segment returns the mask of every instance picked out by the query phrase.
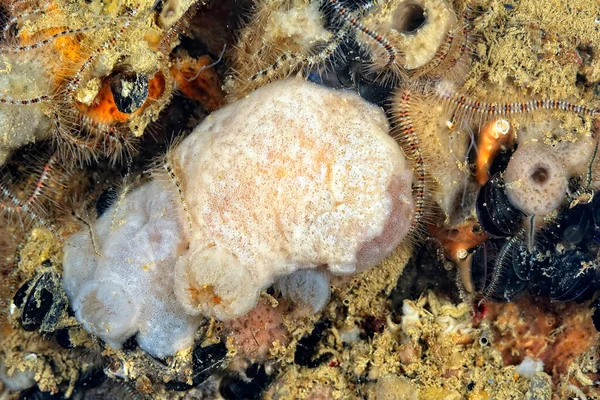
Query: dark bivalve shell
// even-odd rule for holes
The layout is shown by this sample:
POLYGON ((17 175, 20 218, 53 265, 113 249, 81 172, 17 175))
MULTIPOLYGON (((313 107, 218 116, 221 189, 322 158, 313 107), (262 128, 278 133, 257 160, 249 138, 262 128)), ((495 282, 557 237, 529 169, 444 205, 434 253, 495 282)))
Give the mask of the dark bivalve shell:
POLYGON ((529 267, 532 275, 529 287, 531 292, 537 295, 550 297, 553 300, 564 302, 576 300, 585 300, 594 289, 598 278, 598 271, 597 267, 591 259, 584 253, 578 250, 571 250, 573 251, 545 253, 550 255, 544 258, 543 254, 535 254, 530 257, 529 267))
POLYGON ((592 210, 593 220, 595 227, 599 228, 600 226, 600 193, 597 192, 594 196, 592 203, 592 210))
POLYGON ((365 66, 367 63, 360 47, 355 41, 350 41, 345 44, 348 52, 339 55, 341 56, 329 65, 316 69, 311 70, 308 76, 308 80, 327 87, 336 88, 352 89, 356 90, 361 97, 370 102, 385 107, 395 88, 392 82, 382 82, 378 79, 378 75, 370 71, 365 66))
POLYGON ((294 355, 294 361, 296 364, 304 366, 308 368, 315 368, 322 364, 330 359, 332 354, 327 352, 318 355, 318 351, 321 340, 325 337, 324 332, 331 327, 331 321, 327 320, 322 320, 316 323, 312 332, 302 337, 297 343, 294 355))
POLYGON ((502 175, 499 173, 491 177, 479 190, 476 201, 476 211, 479 222, 483 230, 491 236, 496 238, 513 236, 519 231, 524 214, 513 206, 509 201, 505 191, 505 185, 502 175))
POLYGON ((471 278, 475 290, 487 298, 498 301, 513 301, 521 295, 527 286, 527 281, 522 279, 517 275, 515 265, 519 264, 519 259, 518 255, 521 250, 521 241, 519 237, 514 237, 507 240, 499 239, 490 239, 478 246, 474 252, 471 261, 471 278))
POLYGON ((577 248, 565 250, 563 245, 551 243, 529 252, 521 236, 515 236, 508 239, 490 239, 478 246, 471 255, 470 262, 470 282, 474 290, 489 299, 500 301, 513 301, 526 289, 535 296, 548 297, 555 301, 566 302, 575 300, 580 302, 589 299, 597 288, 600 277, 599 269, 594 256, 577 248))
POLYGON ((517 299, 525 290, 528 286, 529 274, 528 252, 521 236, 517 235, 507 239, 489 239, 476 247, 471 256, 470 263, 470 279, 474 290, 489 299, 499 301, 512 301, 517 299))
POLYGON ((221 381, 219 387, 219 392, 223 398, 227 400, 248 399, 257 400, 261 398, 261 395, 269 385, 273 377, 268 374, 264 365, 252 364, 245 370, 245 377, 238 376, 226 375, 221 381))
POLYGON ((472 254, 470 269, 470 277, 473 290, 477 292, 483 292, 488 285, 494 265, 493 260, 497 252, 497 246, 496 242, 492 240, 489 240, 476 247, 472 254))
POLYGON ((120 72, 110 77, 110 86, 117 109, 123 113, 130 114, 138 110, 145 102, 148 97, 148 77, 143 74, 139 74, 132 72, 120 72))
POLYGON ((176 391, 186 391, 198 385, 206 380, 214 373, 223 368, 225 359, 227 355, 227 348, 225 344, 221 342, 203 347, 199 343, 195 346, 192 354, 193 370, 192 384, 191 385, 185 382, 177 381, 170 381, 165 384, 165 389, 176 391))
POLYGON ((116 187, 109 187, 99 196, 96 202, 96 209, 97 217, 100 218, 104 213, 107 210, 114 204, 118 197, 118 193, 116 187))
POLYGON ((589 237, 592 232, 594 222, 593 219, 593 212, 590 207, 578 206, 571 210, 570 211, 568 217, 563 217, 561 224, 565 226, 561 233, 561 241, 566 245, 574 246, 582 244, 589 237))
POLYGON ((67 312, 68 300, 62 289, 60 275, 51 269, 48 269, 22 285, 13 298, 13 302, 21 313, 20 319, 24 330, 30 331, 39 330, 43 333, 50 333, 54 331, 63 314, 67 312))

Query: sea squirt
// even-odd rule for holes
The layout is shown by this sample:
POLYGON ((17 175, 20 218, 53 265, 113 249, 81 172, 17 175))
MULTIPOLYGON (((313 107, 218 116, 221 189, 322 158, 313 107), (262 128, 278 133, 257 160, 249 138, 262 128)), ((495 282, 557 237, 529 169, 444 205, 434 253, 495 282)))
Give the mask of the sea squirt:
MULTIPOLYGON (((382 109, 366 102, 355 93, 325 88, 298 78, 268 84, 248 96, 212 114, 188 137, 168 154, 156 170, 152 181, 119 198, 91 227, 69 237, 65 246, 63 286, 78 319, 86 329, 118 349, 128 337, 135 335, 141 347, 154 356, 162 357, 191 346, 195 330, 203 317, 229 320, 242 316, 256 305, 261 291, 294 272, 319 268, 328 272, 317 276, 327 281, 329 274, 353 274, 374 266, 387 256, 408 235, 414 214, 414 205, 411 191, 412 172, 398 144, 388 135, 389 125, 382 109)), ((309 302, 311 296, 299 293, 305 285, 291 284, 283 292, 292 299, 309 302)), ((329 294, 318 289, 313 311, 323 306, 329 294)), ((313 290, 330 286, 316 283, 308 286, 313 290)))

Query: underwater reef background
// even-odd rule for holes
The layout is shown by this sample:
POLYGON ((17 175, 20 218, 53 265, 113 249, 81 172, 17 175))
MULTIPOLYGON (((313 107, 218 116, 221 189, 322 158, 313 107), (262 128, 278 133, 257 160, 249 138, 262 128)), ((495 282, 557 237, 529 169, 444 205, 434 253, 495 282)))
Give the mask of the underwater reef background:
POLYGON ((0 399, 572 399, 600 399, 599 305, 600 273, 600 169, 597 155, 600 121, 600 4, 594 1, 546 0, 346 0, 55 1, 7 0, 0 4, 3 38, 0 48, 0 298, 0 399), (304 228, 303 217, 323 216, 329 188, 345 208, 333 219, 304 228), (315 175, 283 186, 284 177, 313 170, 315 175), (150 272, 145 279, 127 270, 129 264, 150 272), (237 253, 220 249, 222 243, 234 243, 237 253), (236 226, 241 237, 218 228, 236 226), (320 135, 286 135, 293 129, 320 135), (260 165, 262 148, 272 164, 260 165), (222 189, 223 199, 209 197, 222 189))

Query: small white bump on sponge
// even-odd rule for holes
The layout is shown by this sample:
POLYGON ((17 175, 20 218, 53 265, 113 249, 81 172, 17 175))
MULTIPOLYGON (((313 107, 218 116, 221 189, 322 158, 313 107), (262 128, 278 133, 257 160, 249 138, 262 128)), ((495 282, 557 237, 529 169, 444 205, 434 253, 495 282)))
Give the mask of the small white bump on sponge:
POLYGON ((291 274, 282 277, 277 280, 274 286, 275 290, 281 293, 284 298, 288 298, 293 302, 307 307, 314 313, 322 309, 328 302, 330 297, 330 284, 329 277, 325 271, 309 269, 307 270, 298 270, 291 274))
POLYGON ((110 345, 117 348, 126 340, 137 332, 139 313, 139 303, 135 302, 130 293, 118 283, 113 281, 89 281, 80 288, 78 299, 78 306, 75 311, 75 315, 82 323, 85 329, 91 332, 99 332, 104 340, 110 345))
POLYGON ((293 52, 305 54, 311 51, 317 43, 323 43, 329 40, 332 35, 324 26, 325 24, 324 17, 319 10, 320 6, 318 2, 308 2, 301 0, 293 0, 290 2, 281 2, 282 5, 270 15, 264 29, 264 33, 261 38, 265 45, 277 46, 281 47, 282 43, 287 44, 293 52))
POLYGON ((566 196, 568 185, 568 176, 564 166, 549 147, 537 142, 530 142, 523 144, 516 150, 507 166, 504 177, 506 184, 506 191, 509 201, 518 209, 530 216, 544 216, 560 207, 566 196))
POLYGON ((177 261, 175 284, 175 292, 180 302, 188 313, 195 315, 210 315, 220 320, 226 320, 231 319, 228 310, 234 308, 240 316, 251 310, 257 303, 261 288, 253 283, 253 278, 249 270, 242 265, 237 257, 222 246, 214 245, 194 249, 177 261))

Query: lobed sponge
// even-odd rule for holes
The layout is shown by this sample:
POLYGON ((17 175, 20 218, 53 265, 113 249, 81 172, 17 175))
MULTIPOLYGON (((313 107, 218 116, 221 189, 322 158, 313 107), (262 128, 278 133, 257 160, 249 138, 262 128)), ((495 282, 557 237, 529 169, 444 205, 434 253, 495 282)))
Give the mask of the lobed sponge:
POLYGON ((184 211, 172 190, 169 182, 153 181, 138 188, 107 210, 93 226, 94 241, 86 230, 68 237, 64 250, 63 273, 63 287, 77 318, 86 330, 98 336, 114 348, 119 348, 130 337, 136 334, 139 345, 153 356, 164 357, 192 344, 193 335, 200 321, 198 317, 189 316, 176 300, 173 291, 174 265, 187 243, 184 211))
POLYGON ((94 241, 87 230, 71 235, 65 247, 63 284, 78 319, 86 329, 100 337, 113 347, 119 347, 130 335, 136 335, 140 346, 154 356, 163 357, 189 346, 201 318, 205 315, 227 321, 242 316, 256 306, 260 292, 280 280, 278 288, 293 300, 310 304, 313 311, 318 311, 328 301, 329 289, 327 273, 352 274, 375 265, 388 255, 408 234, 414 213, 411 189, 412 173, 397 143, 388 135, 389 127, 383 110, 363 100, 355 93, 324 88, 300 79, 291 79, 264 86, 243 99, 210 115, 167 158, 170 174, 145 184, 122 199, 105 212, 93 226, 94 241))
POLYGON ((371 267, 386 257, 409 232, 414 207, 411 190, 412 173, 399 146, 388 134, 389 128, 386 116, 380 108, 368 103, 352 92, 327 89, 298 78, 274 83, 255 91, 245 98, 211 115, 172 154, 172 164, 183 173, 182 184, 193 226, 188 253, 179 258, 176 266, 177 296, 188 311, 211 316, 223 320, 235 318, 254 308, 260 291, 271 285, 275 279, 300 269, 312 269, 325 264, 333 274, 352 274, 371 267))
POLYGON ((330 296, 330 281, 327 272, 311 269, 299 270, 291 274, 279 278, 275 283, 275 290, 282 294, 283 297, 291 300, 295 303, 300 304, 310 309, 314 313, 322 309, 328 303, 330 296))

